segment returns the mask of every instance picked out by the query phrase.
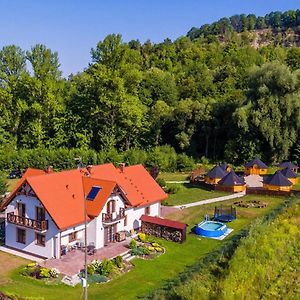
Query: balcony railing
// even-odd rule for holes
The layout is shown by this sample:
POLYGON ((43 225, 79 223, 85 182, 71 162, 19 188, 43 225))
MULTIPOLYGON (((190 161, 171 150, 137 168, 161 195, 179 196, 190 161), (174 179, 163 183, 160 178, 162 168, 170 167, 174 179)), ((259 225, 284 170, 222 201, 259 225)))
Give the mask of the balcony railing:
POLYGON ((125 210, 124 208, 120 208, 119 211, 118 215, 117 212, 111 213, 102 213, 102 222, 105 224, 109 224, 114 223, 124 218, 125 218, 125 210))
POLYGON ((14 214, 14 212, 12 212, 7 214, 7 222, 10 223, 25 227, 40 231, 44 231, 48 229, 48 221, 46 220, 41 221, 28 218, 20 216, 14 214))

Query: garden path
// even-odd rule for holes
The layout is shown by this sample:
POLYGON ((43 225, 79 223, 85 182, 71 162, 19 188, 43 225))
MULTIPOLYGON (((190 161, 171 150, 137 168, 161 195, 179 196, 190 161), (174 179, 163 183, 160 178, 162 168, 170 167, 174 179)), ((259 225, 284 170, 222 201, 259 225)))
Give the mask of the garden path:
POLYGON ((246 195, 246 192, 238 192, 240 193, 231 194, 231 195, 214 198, 209 199, 205 200, 203 200, 191 203, 182 205, 173 206, 173 208, 178 208, 182 209, 191 207, 198 206, 211 203, 219 202, 242 197, 246 195))

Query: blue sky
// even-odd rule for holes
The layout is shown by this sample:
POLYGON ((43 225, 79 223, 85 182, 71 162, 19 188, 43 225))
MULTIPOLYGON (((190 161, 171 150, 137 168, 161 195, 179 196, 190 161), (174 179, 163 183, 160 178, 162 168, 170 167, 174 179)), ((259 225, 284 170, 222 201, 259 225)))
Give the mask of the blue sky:
POLYGON ((277 10, 282 11, 300 8, 300 0, 210 0, 180 0, 105 0, 50 0, 46 1, 40 0, 0 0, 0 9, 1 13, 0 24, 0 47, 11 44, 15 44, 26 50, 36 43, 42 43, 53 50, 59 53, 62 71, 65 76, 71 73, 75 73, 84 69, 90 61, 90 49, 96 45, 98 41, 103 40, 108 33, 121 33, 125 42, 133 39, 138 39, 143 42, 149 39, 154 42, 160 42, 168 37, 173 40, 186 33, 193 26, 198 27, 203 24, 215 21, 222 17, 241 13, 261 15, 277 10))

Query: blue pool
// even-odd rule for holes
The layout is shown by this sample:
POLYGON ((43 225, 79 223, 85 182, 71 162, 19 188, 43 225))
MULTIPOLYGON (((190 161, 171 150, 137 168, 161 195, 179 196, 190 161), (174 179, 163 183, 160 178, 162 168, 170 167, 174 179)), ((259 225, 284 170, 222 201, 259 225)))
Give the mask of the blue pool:
POLYGON ((227 231, 227 227, 224 223, 212 221, 203 221, 196 226, 195 231, 196 234, 199 235, 206 237, 219 237, 223 235, 227 231))

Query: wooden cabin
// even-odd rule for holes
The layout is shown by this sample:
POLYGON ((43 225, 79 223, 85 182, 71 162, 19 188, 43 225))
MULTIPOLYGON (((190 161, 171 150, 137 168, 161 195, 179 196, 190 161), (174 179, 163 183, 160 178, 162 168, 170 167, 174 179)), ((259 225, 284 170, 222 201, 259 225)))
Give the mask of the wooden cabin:
POLYGON ((231 171, 231 167, 225 162, 221 165, 219 166, 224 170, 222 171, 229 172, 231 171))
POLYGON ((281 170, 283 170, 287 168, 291 169, 293 172, 297 173, 298 171, 298 165, 295 164, 289 161, 284 161, 286 162, 283 162, 277 165, 277 167, 281 170))
POLYGON ((240 177, 235 173, 233 169, 231 169, 231 171, 218 182, 218 186, 221 187, 216 189, 220 190, 223 190, 231 192, 241 192, 246 190, 246 185, 244 179, 240 177))
POLYGON ((207 174, 205 178, 205 183, 210 184, 216 185, 227 173, 218 165, 215 166, 215 167, 210 170, 207 174))
POLYGON ((291 181, 288 180, 281 172, 282 171, 275 171, 277 172, 273 175, 269 176, 263 180, 263 188, 268 190, 277 191, 283 191, 290 192, 292 188, 293 185, 291 181))
POLYGON ((296 173, 291 169, 288 167, 282 170, 281 171, 282 174, 294 185, 298 183, 298 177, 296 173))
POLYGON ((268 166, 259 159, 257 158, 256 158, 252 160, 245 165, 245 172, 244 170, 245 175, 265 175, 267 174, 268 166))

